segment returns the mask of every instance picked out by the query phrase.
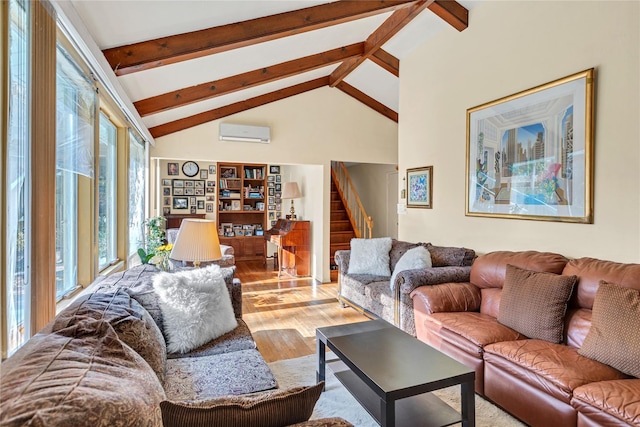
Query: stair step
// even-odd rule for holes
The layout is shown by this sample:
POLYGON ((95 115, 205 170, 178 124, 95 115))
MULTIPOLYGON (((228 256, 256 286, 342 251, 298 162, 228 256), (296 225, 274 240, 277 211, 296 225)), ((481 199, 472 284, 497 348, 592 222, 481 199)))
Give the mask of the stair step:
POLYGON ((345 210, 344 205, 343 205, 341 200, 336 200, 338 201, 332 200, 331 203, 331 210, 345 210))
POLYGON ((347 211, 331 211, 330 217, 330 221, 344 220, 348 220, 348 216, 346 212, 347 211))
POLYGON ((330 243, 330 254, 333 256, 337 250, 349 250, 350 248, 350 242, 345 242, 347 243, 342 242, 344 243, 330 243))
POLYGON ((331 194, 331 201, 341 201, 341 199, 339 193, 336 191, 332 191, 331 194))
POLYGON ((330 244, 341 243, 348 243, 352 240, 351 239, 355 237, 355 235, 353 231, 339 231, 335 232, 331 232, 330 235, 330 244))
POLYGON ((330 223, 330 232, 347 231, 352 231, 352 229, 351 224, 349 220, 332 220, 330 223))

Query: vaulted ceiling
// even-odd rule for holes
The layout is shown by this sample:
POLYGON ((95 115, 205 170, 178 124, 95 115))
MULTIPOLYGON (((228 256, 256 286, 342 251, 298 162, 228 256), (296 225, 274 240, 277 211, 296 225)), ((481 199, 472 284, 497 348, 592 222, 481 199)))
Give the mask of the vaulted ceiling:
POLYGON ((240 0, 166 1, 155 0, 135 1, 69 0, 104 55, 114 73, 153 136, 159 137, 321 87, 330 86, 345 93, 392 120, 398 121, 398 79, 402 57, 439 31, 462 31, 468 27, 468 11, 474 0, 456 2, 452 0, 299 1, 240 0))

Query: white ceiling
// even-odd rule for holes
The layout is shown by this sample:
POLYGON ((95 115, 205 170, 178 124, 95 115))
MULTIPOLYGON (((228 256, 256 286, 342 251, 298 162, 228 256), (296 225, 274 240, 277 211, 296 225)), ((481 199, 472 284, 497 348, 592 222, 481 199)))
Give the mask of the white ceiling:
MULTIPOLYGON (((332 2, 326 1, 286 0, 204 0, 200 1, 122 0, 61 0, 70 3, 101 50, 153 39, 257 18, 332 2)), ((365 41, 393 12, 388 12, 358 20, 211 55, 116 77, 132 102, 203 83, 217 80, 348 45, 365 41)), ((150 128, 328 75, 340 64, 334 64, 309 72, 142 117, 144 124, 150 128)), ((398 112, 399 79, 368 59, 346 77, 344 81, 394 111, 398 112)), ((426 8, 405 27, 383 45, 383 49, 400 60, 439 31, 458 31, 426 8)), ((461 5, 470 10, 477 0, 457 0, 461 5)))

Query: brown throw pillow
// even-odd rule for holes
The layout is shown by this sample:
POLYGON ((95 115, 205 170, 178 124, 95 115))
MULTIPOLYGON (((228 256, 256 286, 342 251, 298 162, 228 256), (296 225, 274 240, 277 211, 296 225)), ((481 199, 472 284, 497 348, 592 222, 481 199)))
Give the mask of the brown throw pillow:
POLYGON ((244 427, 248 426, 259 427, 283 427, 302 422, 308 420, 311 416, 316 403, 324 387, 324 381, 313 386, 305 386, 297 387, 286 390, 276 390, 244 396, 231 396, 200 402, 178 402, 164 401, 160 404, 164 427, 244 427))
POLYGON ((592 325, 582 346, 577 352, 581 355, 608 365, 626 374, 640 378, 640 291, 601 281, 594 302, 592 312, 592 325))
POLYGON ((577 276, 565 276, 521 269, 512 265, 507 265, 498 318, 499 322, 513 329, 530 338, 543 340, 554 343, 559 343, 563 341, 564 319, 568 302, 577 279, 577 276))

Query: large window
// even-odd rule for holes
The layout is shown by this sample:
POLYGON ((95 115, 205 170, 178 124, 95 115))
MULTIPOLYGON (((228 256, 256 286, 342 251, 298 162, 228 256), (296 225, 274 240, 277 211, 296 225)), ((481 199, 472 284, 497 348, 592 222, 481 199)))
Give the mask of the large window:
POLYGON ((99 150, 98 199, 98 261, 100 270, 112 264, 118 258, 117 253, 117 128, 104 113, 100 113, 99 131, 99 150))
POLYGON ((145 206, 146 158, 144 142, 132 130, 129 133, 130 146, 129 159, 129 242, 127 255, 130 256, 136 252, 138 248, 143 247, 144 241, 144 232, 145 206))
POLYGON ((29 11, 29 2, 10 0, 8 5, 9 17, 8 97, 9 97, 6 161, 6 221, 7 225, 6 236, 7 243, 6 258, 6 286, 5 290, 6 302, 5 332, 7 339, 7 355, 11 354, 30 337, 30 278, 29 274, 30 224, 30 132, 30 87, 29 78, 30 74, 29 11))
POLYGON ((94 126, 96 103, 96 95, 93 84, 84 75, 64 47, 58 43, 57 57, 56 146, 56 292, 58 299, 78 287, 78 221, 79 209, 87 205, 88 200, 80 201, 78 188, 80 179, 93 179, 94 126))

